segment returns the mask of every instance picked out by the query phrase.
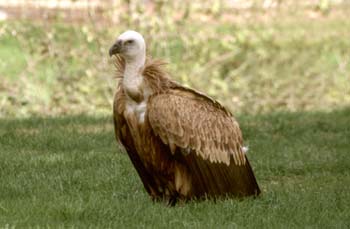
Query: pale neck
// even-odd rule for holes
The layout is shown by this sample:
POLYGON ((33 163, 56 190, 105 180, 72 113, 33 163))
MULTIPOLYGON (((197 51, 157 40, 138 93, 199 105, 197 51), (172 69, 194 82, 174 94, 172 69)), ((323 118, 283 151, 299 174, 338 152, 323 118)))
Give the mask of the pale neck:
POLYGON ((138 90, 138 88, 143 80, 142 73, 142 68, 144 67, 145 63, 145 56, 146 55, 142 56, 141 55, 136 58, 131 59, 127 58, 125 58, 125 68, 123 80, 123 85, 125 89, 132 90, 138 90))
POLYGON ((125 66, 124 78, 136 77, 140 75, 141 69, 144 67, 145 63, 145 55, 141 56, 136 57, 138 58, 125 58, 126 65, 125 66))

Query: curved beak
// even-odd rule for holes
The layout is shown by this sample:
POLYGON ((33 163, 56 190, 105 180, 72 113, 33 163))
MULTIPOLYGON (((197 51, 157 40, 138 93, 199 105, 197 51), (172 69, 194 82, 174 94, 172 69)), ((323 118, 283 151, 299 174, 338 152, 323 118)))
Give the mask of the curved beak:
POLYGON ((122 42, 121 40, 117 40, 119 41, 115 42, 109 50, 109 55, 110 57, 116 54, 120 53, 122 46, 122 42))

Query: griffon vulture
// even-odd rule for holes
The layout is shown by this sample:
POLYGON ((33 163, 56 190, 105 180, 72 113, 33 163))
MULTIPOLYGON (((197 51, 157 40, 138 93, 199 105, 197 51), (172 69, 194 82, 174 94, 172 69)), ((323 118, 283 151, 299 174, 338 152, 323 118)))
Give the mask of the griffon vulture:
POLYGON ((146 59, 146 46, 142 35, 134 31, 126 31, 119 36, 108 52, 110 56, 116 56, 115 63, 119 80, 114 100, 113 116, 117 141, 124 146, 146 190, 153 200, 165 200, 173 206, 178 200, 185 200, 234 196, 238 197, 259 195, 260 191, 251 167, 244 152, 242 135, 239 125, 230 112, 217 102, 204 94, 189 88, 185 87, 170 79, 168 74, 162 69, 162 62, 146 59))

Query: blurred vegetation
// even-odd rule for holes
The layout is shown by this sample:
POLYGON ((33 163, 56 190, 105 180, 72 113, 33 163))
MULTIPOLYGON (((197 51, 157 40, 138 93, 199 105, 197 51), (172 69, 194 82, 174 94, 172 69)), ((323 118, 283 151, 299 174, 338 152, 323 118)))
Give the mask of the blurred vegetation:
POLYGON ((151 1, 147 4, 136 1, 116 1, 112 6, 88 12, 84 21, 67 21, 62 13, 58 12, 48 19, 35 20, 13 19, 0 22, 0 116, 16 116, 77 114, 81 113, 96 114, 110 114, 115 85, 113 61, 108 56, 108 49, 118 34, 127 29, 137 30, 145 36, 148 46, 148 54, 156 58, 164 59, 169 63, 167 67, 173 78, 182 83, 200 90, 221 101, 235 113, 258 113, 274 111, 330 110, 338 106, 346 106, 350 104, 350 22, 347 18, 350 11, 349 4, 332 4, 333 1, 319 1, 315 5, 301 6, 277 0, 275 5, 266 5, 266 1, 256 1, 247 8, 242 9, 230 7, 223 1, 186 1, 187 4, 163 1, 151 1))

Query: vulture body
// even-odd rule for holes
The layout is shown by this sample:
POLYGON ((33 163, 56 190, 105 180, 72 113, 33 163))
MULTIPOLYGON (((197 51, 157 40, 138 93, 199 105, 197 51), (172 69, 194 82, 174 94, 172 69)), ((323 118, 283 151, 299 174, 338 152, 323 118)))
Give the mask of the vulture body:
POLYGON ((116 55, 115 64, 119 80, 114 100, 114 124, 117 141, 124 146, 146 190, 154 200, 166 200, 173 205, 178 200, 200 199, 206 197, 213 198, 231 196, 239 197, 250 196, 256 196, 261 193, 252 170, 244 151, 242 135, 238 124, 232 115, 216 101, 201 93, 181 85, 170 79, 168 75, 162 68, 162 62, 158 61, 146 60, 144 39, 138 32, 128 31, 118 37, 116 42, 109 51, 110 56, 116 55))

